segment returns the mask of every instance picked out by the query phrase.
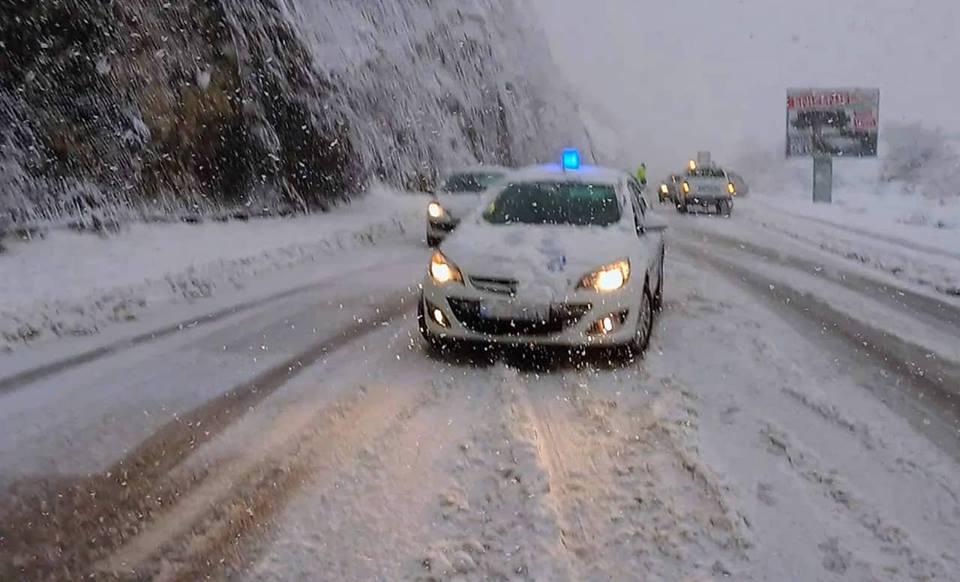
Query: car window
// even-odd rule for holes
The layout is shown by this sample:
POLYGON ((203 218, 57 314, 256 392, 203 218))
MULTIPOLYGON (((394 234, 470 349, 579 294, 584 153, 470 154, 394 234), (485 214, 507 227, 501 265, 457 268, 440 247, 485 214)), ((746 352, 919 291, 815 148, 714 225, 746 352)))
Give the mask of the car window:
POLYGON ((484 213, 483 218, 491 224, 550 224, 584 226, 608 226, 618 222, 622 216, 616 190, 612 185, 569 182, 545 182, 514 183, 509 185, 493 200, 484 213))
POLYGON ((455 193, 477 193, 485 191, 502 178, 503 174, 493 173, 458 173, 450 176, 444 181, 440 188, 440 192, 455 193))
POLYGON ((628 183, 628 187, 631 193, 631 197, 635 203, 635 208, 639 210, 641 217, 645 216, 647 209, 646 201, 643 196, 643 190, 635 180, 630 180, 628 183))
POLYGON ((638 235, 644 231, 645 225, 645 220, 644 211, 641 209, 640 202, 643 199, 632 194, 631 199, 631 203, 633 211, 634 224, 638 235))

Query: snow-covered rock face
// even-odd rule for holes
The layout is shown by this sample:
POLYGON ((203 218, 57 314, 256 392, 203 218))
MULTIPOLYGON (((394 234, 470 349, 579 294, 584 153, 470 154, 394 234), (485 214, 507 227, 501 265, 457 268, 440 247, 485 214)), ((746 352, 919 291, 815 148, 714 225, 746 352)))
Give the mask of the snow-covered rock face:
POLYGON ((564 144, 587 145, 575 105, 562 90, 546 44, 521 0, 367 0, 230 0, 173 2, 66 0, 55 4, 0 0, 0 41, 0 168, 0 212, 15 210, 28 218, 54 219, 93 207, 212 208, 250 203, 316 207, 360 189, 372 177, 408 186, 428 184, 446 167, 475 162, 525 163, 550 158, 564 144))

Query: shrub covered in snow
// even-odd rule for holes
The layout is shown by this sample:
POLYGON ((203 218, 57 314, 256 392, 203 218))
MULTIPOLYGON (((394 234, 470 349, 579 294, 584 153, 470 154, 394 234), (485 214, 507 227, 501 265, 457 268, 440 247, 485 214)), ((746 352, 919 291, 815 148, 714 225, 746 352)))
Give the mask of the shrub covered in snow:
POLYGON ((960 157, 941 131, 927 128, 918 124, 887 127, 884 132, 886 150, 883 155, 883 168, 882 179, 886 182, 902 184, 907 191, 921 194, 930 198, 941 199, 960 197, 960 157))

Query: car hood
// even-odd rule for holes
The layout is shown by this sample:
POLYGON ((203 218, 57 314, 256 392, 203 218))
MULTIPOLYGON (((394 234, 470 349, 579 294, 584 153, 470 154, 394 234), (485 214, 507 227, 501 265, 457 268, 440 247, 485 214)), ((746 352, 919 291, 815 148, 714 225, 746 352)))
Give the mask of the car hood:
POLYGON ((561 301, 573 291, 582 277, 597 268, 621 258, 629 257, 632 249, 639 243, 633 230, 620 225, 605 227, 584 227, 545 225, 492 225, 478 219, 460 227, 441 247, 442 252, 459 267, 466 277, 488 277, 518 280, 518 296, 529 299, 548 301, 561 301))
POLYGON ((440 193, 435 196, 436 200, 445 210, 449 215, 456 219, 462 219, 483 204, 484 198, 484 193, 440 193))

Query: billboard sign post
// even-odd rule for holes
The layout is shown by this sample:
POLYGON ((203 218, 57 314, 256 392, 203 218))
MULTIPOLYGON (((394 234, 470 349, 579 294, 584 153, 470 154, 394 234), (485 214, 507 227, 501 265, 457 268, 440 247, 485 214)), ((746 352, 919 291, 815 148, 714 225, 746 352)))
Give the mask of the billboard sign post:
POLYGON ((832 203, 833 164, 833 158, 829 156, 818 155, 814 157, 813 192, 813 201, 821 203, 832 203))
POLYGON ((853 88, 849 89, 791 89, 787 90, 786 143, 786 157, 812 157, 814 161, 814 202, 830 202, 832 189, 832 158, 871 158, 877 156, 879 119, 879 89, 853 88))

